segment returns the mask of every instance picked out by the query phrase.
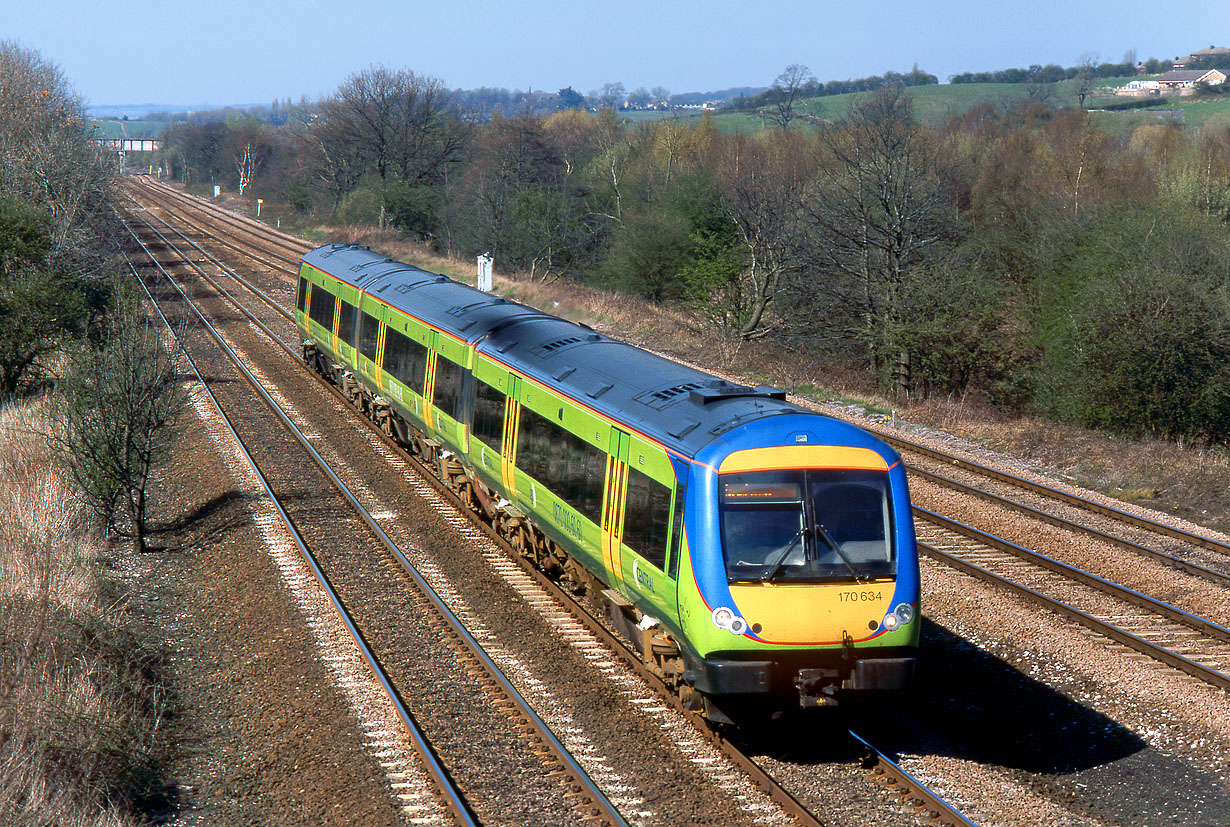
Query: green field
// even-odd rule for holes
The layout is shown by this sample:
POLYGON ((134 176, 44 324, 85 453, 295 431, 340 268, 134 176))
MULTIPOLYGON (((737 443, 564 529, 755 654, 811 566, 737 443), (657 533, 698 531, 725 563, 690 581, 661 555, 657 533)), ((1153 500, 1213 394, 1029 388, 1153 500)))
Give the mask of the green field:
MULTIPOLYGON (((913 87, 909 90, 917 117, 924 125, 939 126, 951 115, 964 112, 978 104, 1011 105, 1026 99, 1032 90, 1025 84, 943 84, 939 85, 913 87)), ((1209 122, 1230 124, 1230 98, 1196 101, 1189 98, 1172 98, 1159 105, 1158 109, 1178 109, 1183 111, 1187 126, 1198 128, 1209 122)), ((796 107, 801 122, 841 119, 851 105, 871 93, 862 92, 802 100, 796 107)), ((718 129, 727 133, 745 133, 758 131, 773 123, 757 113, 725 110, 713 115, 718 129)), ((1155 121, 1159 117, 1153 109, 1116 112, 1092 112, 1091 117, 1097 118, 1113 131, 1155 121)), ((1123 85, 1133 77, 1101 78, 1093 93, 1085 99, 1086 108, 1095 110, 1100 106, 1127 99, 1113 97, 1108 90, 1123 85)), ((1079 104, 1071 81, 1053 85, 1045 102, 1051 106, 1073 108, 1079 104)), ((667 113, 642 113, 646 115, 668 116, 667 113)))

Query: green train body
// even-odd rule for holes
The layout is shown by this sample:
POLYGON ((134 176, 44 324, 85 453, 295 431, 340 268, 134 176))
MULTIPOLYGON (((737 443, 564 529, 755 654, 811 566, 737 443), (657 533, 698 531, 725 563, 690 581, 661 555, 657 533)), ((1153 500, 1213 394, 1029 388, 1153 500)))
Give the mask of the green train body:
POLYGON ((350 245, 329 245, 303 256, 295 317, 304 339, 304 356, 394 437, 437 467, 443 480, 541 566, 576 589, 593 588, 604 596, 612 619, 640 647, 647 662, 694 706, 719 721, 738 705, 831 705, 845 694, 903 688, 912 674, 920 622, 918 565, 904 471, 894 450, 860 429, 790 404, 778 390, 737 386, 554 317, 350 245))

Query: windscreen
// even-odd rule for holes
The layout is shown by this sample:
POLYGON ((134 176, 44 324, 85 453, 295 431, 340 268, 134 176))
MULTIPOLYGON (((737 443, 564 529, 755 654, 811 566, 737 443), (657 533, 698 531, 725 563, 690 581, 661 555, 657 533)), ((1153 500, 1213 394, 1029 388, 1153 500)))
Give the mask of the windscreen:
POLYGON ((721 475, 720 507, 723 551, 729 581, 776 581, 853 582, 888 578, 894 575, 895 551, 888 474, 880 471, 822 469, 790 469, 721 475))

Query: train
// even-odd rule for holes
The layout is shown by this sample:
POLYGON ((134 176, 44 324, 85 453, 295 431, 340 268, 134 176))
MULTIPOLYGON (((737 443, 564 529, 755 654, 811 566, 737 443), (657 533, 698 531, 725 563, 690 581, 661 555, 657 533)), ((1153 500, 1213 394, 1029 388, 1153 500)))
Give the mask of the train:
POLYGON ((790 403, 782 390, 733 383, 555 316, 349 243, 311 250, 300 261, 295 315, 306 364, 332 382, 381 429, 426 464, 458 497, 564 588, 593 600, 688 708, 724 725, 753 710, 825 707, 904 689, 911 683, 919 642, 919 567, 905 470, 896 451, 863 429, 790 403))

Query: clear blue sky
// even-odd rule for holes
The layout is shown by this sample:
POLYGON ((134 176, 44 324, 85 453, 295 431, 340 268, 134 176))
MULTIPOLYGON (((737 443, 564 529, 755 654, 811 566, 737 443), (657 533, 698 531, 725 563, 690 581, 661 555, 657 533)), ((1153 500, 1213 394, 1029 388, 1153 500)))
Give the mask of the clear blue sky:
POLYGON ((0 39, 13 40, 55 62, 89 104, 155 103, 198 104, 256 103, 328 95, 351 74, 375 64, 429 74, 456 88, 486 86, 554 91, 569 84, 582 93, 619 80, 629 89, 661 85, 675 92, 770 84, 787 63, 805 63, 820 80, 855 78, 918 66, 945 81, 951 74, 1041 63, 1076 64, 1086 54, 1117 62, 1132 48, 1139 58, 1169 58, 1211 45, 1230 45, 1230 10, 1220 2, 1171 4, 1133 0, 956 0, 926 2, 899 0, 738 0, 569 0, 440 0, 436 2, 356 0, 203 0, 199 2, 135 0, 107 3, 88 0, 14 0, 0 18, 0 39))

